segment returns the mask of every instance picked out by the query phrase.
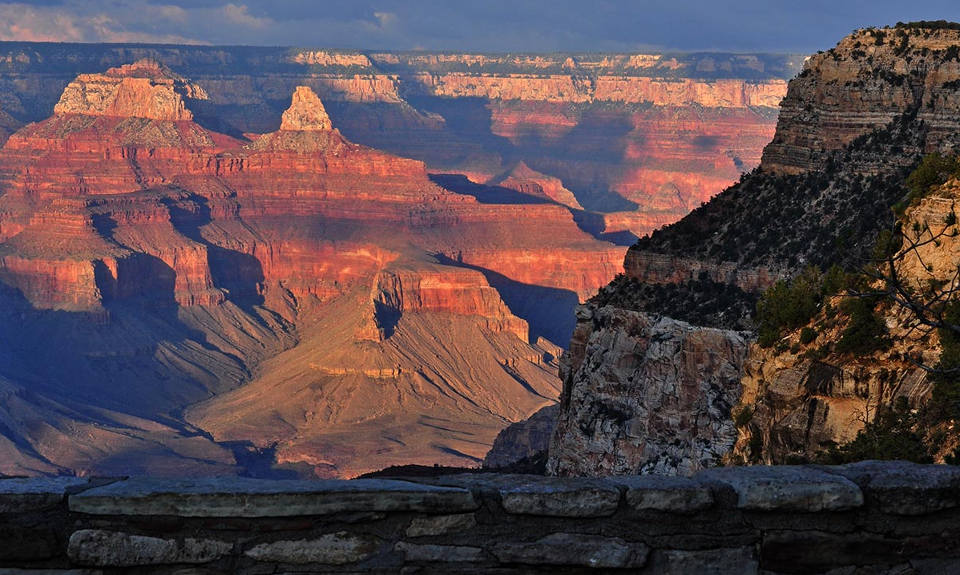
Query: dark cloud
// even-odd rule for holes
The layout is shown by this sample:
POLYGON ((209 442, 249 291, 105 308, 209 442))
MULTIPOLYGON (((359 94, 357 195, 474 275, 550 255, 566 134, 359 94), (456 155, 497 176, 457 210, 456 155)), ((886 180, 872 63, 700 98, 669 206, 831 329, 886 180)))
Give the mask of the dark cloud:
POLYGON ((668 1, 608 0, 489 0, 481 2, 462 2, 455 0, 189 0, 48 0, 14 3, 0 1, 0 39, 103 42, 122 41, 311 46, 365 49, 507 51, 629 51, 654 47, 684 50, 768 51, 810 52, 828 47, 855 28, 921 19, 960 20, 960 3, 956 0, 806 0, 802 2, 779 0, 672 0, 668 1))

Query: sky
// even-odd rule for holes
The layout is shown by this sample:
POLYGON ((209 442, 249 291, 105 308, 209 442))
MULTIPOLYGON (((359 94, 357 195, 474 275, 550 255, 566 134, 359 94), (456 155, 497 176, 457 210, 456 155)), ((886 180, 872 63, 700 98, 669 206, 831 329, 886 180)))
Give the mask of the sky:
POLYGON ((318 47, 353 49, 481 51, 506 52, 687 50, 808 53, 829 48, 855 28, 924 19, 960 21, 960 0, 538 0, 126 0, 39 0, 15 3, 0 1, 0 40, 87 42, 145 42, 318 47))

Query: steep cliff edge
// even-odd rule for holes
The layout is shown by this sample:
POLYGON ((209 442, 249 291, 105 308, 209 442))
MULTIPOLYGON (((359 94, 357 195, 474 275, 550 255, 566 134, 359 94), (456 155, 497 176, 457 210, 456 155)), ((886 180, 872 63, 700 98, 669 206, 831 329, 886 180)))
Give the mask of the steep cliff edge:
MULTIPOLYGON (((892 229, 895 217, 890 208, 906 197, 905 179, 926 152, 955 150, 960 142, 953 127, 960 119, 960 103, 957 99, 959 30, 935 23, 858 31, 829 51, 810 58, 797 78, 791 81, 773 141, 766 149, 760 167, 683 219, 638 241, 625 256, 625 273, 580 311, 587 317, 606 304, 618 313, 665 313, 712 328, 753 328, 754 306, 760 293, 780 278, 793 276, 806 266, 858 268, 869 259, 880 231, 892 229)), ((783 348, 796 348, 801 334, 794 331, 777 352, 755 346, 736 354, 725 344, 712 349, 739 375, 728 379, 722 388, 735 400, 712 412, 703 406, 691 406, 696 423, 672 420, 668 432, 683 438, 679 445, 660 448, 665 455, 688 450, 666 473, 676 473, 705 461, 690 455, 702 431, 708 439, 716 427, 731 428, 735 414, 743 434, 736 449, 744 459, 783 462, 791 455, 808 458, 824 448, 851 440, 877 410, 905 396, 914 407, 929 399, 931 386, 920 371, 901 355, 923 350, 927 357, 936 352, 936 342, 904 340, 896 326, 904 318, 886 317, 896 344, 878 356, 855 361, 848 355, 805 354, 809 341, 784 356, 783 348), (756 452, 749 456, 751 438, 756 452)), ((584 436, 613 448, 630 432, 623 421, 591 429, 560 424, 551 444, 550 469, 558 473, 595 474, 604 469, 657 469, 659 453, 642 451, 647 443, 656 444, 656 433, 645 430, 626 441, 634 452, 614 466, 599 452, 566 469, 566 446, 584 442, 584 436)), ((601 369, 564 371, 564 398, 597 394, 613 381, 629 381, 618 393, 639 403, 644 397, 673 398, 676 385, 648 375, 643 353, 635 353, 622 377, 612 378, 601 369)), ((580 324, 564 365, 575 365, 583 343, 608 337, 610 341, 593 352, 599 357, 618 349, 622 338, 611 331, 580 324)), ((837 319, 830 329, 817 329, 819 343, 831 341, 847 325, 837 319)), ((559 422, 578 421, 577 407, 565 401, 559 422)), ((719 460, 732 451, 729 440, 711 452, 719 460)), ((929 219, 945 221, 943 213, 929 219)))
POLYGON ((550 447, 547 471, 555 475, 626 475, 647 473, 690 475, 717 462, 736 442, 736 428, 727 415, 741 394, 740 371, 748 348, 745 335, 730 331, 696 327, 675 320, 609 307, 586 306, 578 308, 578 324, 567 353, 562 357, 560 374, 564 384, 559 417, 550 447))

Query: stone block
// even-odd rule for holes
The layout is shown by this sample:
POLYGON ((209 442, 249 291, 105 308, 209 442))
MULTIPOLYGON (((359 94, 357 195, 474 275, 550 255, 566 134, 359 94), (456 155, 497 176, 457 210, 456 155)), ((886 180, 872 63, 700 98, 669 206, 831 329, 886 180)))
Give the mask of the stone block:
POLYGON ((35 478, 16 478, 0 479, 0 513, 20 513, 54 507, 62 502, 68 490, 82 488, 89 485, 89 479, 76 477, 39 477, 35 478))
POLYGON ((102 515, 171 515, 187 517, 278 517, 328 514, 346 512, 418 511, 423 512, 451 512, 472 511, 478 507, 470 491, 457 488, 419 484, 402 481, 372 479, 299 481, 264 480, 232 477, 216 477, 185 480, 137 478, 94 489, 69 497, 71 511, 102 515))
POLYGON ((67 569, 45 568, 28 569, 14 568, 0 568, 0 575, 102 575, 102 571, 98 569, 67 569))
POLYGON ((697 474, 694 479, 704 482, 717 484, 733 489, 737 497, 737 506, 742 509, 764 511, 787 511, 810 512, 846 510, 863 506, 863 494, 857 485, 844 477, 807 466, 753 466, 708 469, 697 474))
POLYGON ((878 534, 862 532, 842 533, 785 530, 765 532, 761 544, 761 557, 764 568, 775 572, 792 573, 809 573, 822 572, 847 566, 861 567, 870 565, 887 564, 893 565, 906 561, 909 557, 909 550, 903 541, 878 534))
POLYGON ((71 560, 81 565, 104 567, 124 567, 171 564, 198 564, 210 562, 231 553, 233 545, 227 542, 205 539, 186 538, 181 540, 144 536, 110 531, 87 529, 74 532, 69 539, 68 554, 71 560))
POLYGON ((612 515, 618 508, 621 495, 619 489, 613 484, 598 480, 567 478, 563 479, 549 478, 542 478, 500 488, 499 492, 503 508, 509 513, 562 517, 599 517, 612 515))
POLYGON ((594 568, 638 568, 645 565, 650 548, 641 543, 628 543, 622 539, 570 533, 555 533, 542 538, 534 542, 520 543, 499 543, 493 547, 492 552, 501 563, 517 563, 531 565, 576 566, 594 568))
POLYGON ((408 537, 436 536, 467 531, 474 528, 477 524, 475 516, 472 512, 468 514, 461 514, 421 517, 417 517, 412 520, 405 532, 408 537))
POLYGON ((867 498, 870 505, 883 512, 900 515, 921 515, 960 506, 960 467, 944 465, 923 465, 902 461, 865 461, 841 466, 821 468, 825 471, 839 474, 860 486, 867 498))
POLYGON ((609 481, 626 488, 626 501, 629 506, 637 510, 653 510, 683 513, 690 513, 711 507, 714 502, 712 493, 708 486, 683 477, 645 475, 635 476, 610 477, 609 481))
POLYGON ((260 562, 299 564, 309 564, 313 563, 337 565, 342 565, 362 561, 373 556, 377 553, 379 541, 373 537, 354 535, 341 530, 341 532, 326 534, 316 538, 301 540, 285 540, 259 544, 246 551, 245 555, 260 562))
POLYGON ((686 575, 690 574, 705 575, 755 575, 759 570, 759 563, 755 546, 699 550, 655 550, 651 555, 647 571, 659 575, 686 575))
POLYGON ((28 527, 16 525, 0 525, 0 561, 6 562, 19 561, 32 561, 52 558, 62 553, 62 545, 58 543, 58 537, 54 530, 56 525, 43 525, 35 527, 28 527))
POLYGON ((436 545, 428 544, 424 545, 399 542, 393 547, 397 551, 403 553, 406 561, 415 562, 438 562, 459 563, 480 562, 485 559, 482 548, 466 546, 436 545))

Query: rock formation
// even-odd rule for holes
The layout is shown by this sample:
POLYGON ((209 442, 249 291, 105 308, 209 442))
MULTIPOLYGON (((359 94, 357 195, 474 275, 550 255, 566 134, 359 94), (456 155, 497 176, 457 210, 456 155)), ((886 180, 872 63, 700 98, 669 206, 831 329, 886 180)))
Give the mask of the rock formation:
POLYGON ((55 114, 61 115, 74 114, 98 116, 129 117, 171 121, 189 121, 193 119, 192 113, 185 107, 184 95, 198 99, 207 97, 202 89, 189 85, 180 77, 172 74, 156 61, 142 59, 132 64, 110 69, 104 74, 83 74, 68 85, 54 109, 55 114))
POLYGON ((957 31, 946 28, 897 28, 859 30, 845 38, 829 51, 811 56, 800 76, 792 81, 783 102, 776 136, 764 151, 763 164, 765 170, 775 173, 799 173, 822 169, 830 153, 844 148, 857 138, 887 125, 910 109, 929 130, 925 145, 927 151, 938 148, 944 137, 956 131, 958 102, 956 84, 960 77, 960 62, 951 56, 958 39, 957 31))
POLYGON ((401 463, 478 464, 500 428, 554 402, 559 392, 555 371, 564 325, 551 315, 551 305, 571 306, 609 280, 625 250, 579 230, 569 209, 551 201, 528 204, 486 202, 432 183, 423 163, 352 143, 333 128, 320 99, 308 88, 297 89, 279 130, 242 141, 201 126, 184 103, 196 102, 180 89, 190 83, 155 63, 140 63, 76 78, 52 117, 19 130, 0 151, 0 298, 0 337, 13 355, 0 369, 26 407, 6 415, 3 473, 72 472, 119 473, 144 450, 138 471, 164 474, 221 472, 241 468, 248 473, 271 473, 271 465, 285 465, 304 475, 349 476, 401 463), (59 433, 32 434, 29 420, 48 420, 59 433), (128 441, 115 435, 124 424, 130 428, 128 441))
MULTIPOLYGON (((0 97, 5 109, 22 121, 42 121, 68 84, 71 102, 108 113, 112 105, 135 106, 135 99, 114 97, 119 92, 158 90, 159 61, 192 79, 174 79, 174 92, 187 100, 200 125, 234 136, 275 131, 297 85, 308 87, 321 97, 337 128, 352 141, 425 162, 432 173, 464 173, 477 183, 487 183, 509 172, 520 162, 547 177, 540 183, 548 194, 562 188, 573 194, 557 201, 593 211, 590 232, 623 243, 683 216, 759 163, 761 149, 773 135, 777 107, 786 90, 786 80, 800 69, 800 58, 774 55, 714 54, 682 55, 647 54, 563 55, 402 54, 256 48, 70 46, 65 52, 30 45, 0 48, 0 69, 12 79, 0 82, 0 97), (131 58, 151 58, 153 63, 138 63, 139 71, 118 72, 113 78, 98 73, 105 64, 124 70, 131 58), (101 76, 85 90, 75 85, 76 74, 101 76)), ((165 118, 180 108, 170 99, 165 118)))
MULTIPOLYGON (((828 342, 840 340, 847 324, 823 310, 806 327, 818 335, 811 341, 801 341, 801 328, 786 335, 779 349, 753 346, 744 371, 743 392, 737 410, 744 413, 738 444, 732 459, 776 463, 808 459, 836 445, 853 440, 866 421, 871 421, 878 411, 903 399, 912 410, 920 409, 931 397, 934 382, 917 362, 929 366, 936 365, 941 349, 938 333, 926 333, 912 327, 911 314, 896 306, 880 308, 882 320, 889 331, 890 345, 867 353, 856 354, 832 352, 828 342)), ((937 240, 909 252, 900 264, 898 272, 908 285, 920 285, 932 282, 949 283, 960 262, 960 240, 948 234, 937 240)), ((905 212, 904 221, 940 232, 960 199, 960 182, 952 180, 905 212)), ((955 438, 940 428, 922 429, 925 436, 941 435, 936 441, 939 458, 951 454, 958 446, 955 438)), ((829 303, 834 310, 842 305, 844 297, 834 297, 829 303)))
POLYGON ((64 51, 45 46, 0 47, 0 99, 17 129, 0 153, 0 344, 13 352, 0 368, 24 402, 3 428, 12 473, 62 472, 121 473, 138 449, 151 451, 141 471, 171 474, 241 469, 246 474, 354 475, 396 463, 478 465, 499 430, 557 401, 557 358, 575 323, 565 311, 592 295, 618 272, 631 235, 674 220, 758 161, 795 59, 778 56, 510 56, 356 53, 255 48, 73 46, 64 51), (56 420, 61 433, 36 436, 33 420, 56 420), (136 441, 113 436, 127 425, 136 441))
POLYGON ((560 406, 555 404, 542 408, 527 419, 512 424, 499 433, 490 450, 484 458, 483 467, 489 469, 512 469, 514 465, 528 463, 532 466, 537 465, 539 459, 545 459, 556 424, 560 406))
POLYGON ((282 114, 280 130, 305 131, 328 131, 332 129, 332 123, 319 97, 308 86, 297 86, 292 98, 291 106, 282 114))
POLYGON ((748 345, 743 333, 698 327, 674 320, 610 307, 581 306, 578 310, 578 326, 560 366, 564 389, 548 463, 548 472, 555 475, 619 475, 646 474, 688 475, 712 465, 731 450, 738 434, 729 414, 741 395, 740 376, 748 345))
MULTIPOLYGON (((806 266, 859 268, 870 255, 878 233, 893 226, 892 206, 904 198, 905 178, 924 153, 960 149, 954 127, 960 122, 960 101, 955 97, 960 71, 956 54, 960 31, 934 23, 857 31, 827 52, 811 57, 789 87, 773 141, 766 147, 760 167, 686 217, 639 240, 625 256, 625 273, 578 312, 583 316, 565 359, 563 405, 548 464, 553 472, 591 474, 644 470, 681 474, 708 462, 704 452, 717 460, 731 454, 730 434, 735 411, 741 426, 736 453, 743 460, 783 463, 791 458, 808 459, 829 446, 852 439, 868 417, 903 396, 915 407, 929 398, 931 386, 923 372, 902 358, 922 351, 925 358, 936 358, 937 342, 907 338, 903 317, 885 317, 896 342, 890 349, 859 361, 848 354, 813 353, 838 337, 843 324, 817 315, 816 342, 800 344, 800 331, 790 333, 777 349, 732 347, 728 340, 715 341, 704 353, 729 361, 729 370, 744 376, 725 377, 701 397, 725 397, 725 404, 688 405, 692 419, 666 418, 663 429, 637 428, 628 416, 605 419, 584 406, 594 397, 632 407, 610 411, 627 414, 674 397, 677 387, 671 380, 645 371, 649 349, 680 348, 684 335, 670 334, 647 341, 644 329, 626 330, 606 327, 612 317, 643 317, 639 312, 662 313, 706 327, 751 329, 753 309, 759 293, 779 278, 794 275, 806 266), (592 447, 597 446, 578 462, 570 454, 574 448, 592 447), (663 435, 681 437, 676 444, 656 442, 663 435), (591 318, 606 309, 602 322, 591 318), (615 389, 612 400, 602 390, 615 389), (658 448, 643 451, 648 442, 658 448)), ((925 255, 946 269, 956 269, 951 247, 937 243, 938 256, 925 255)), ((947 221, 948 207, 923 204, 924 221, 947 221)), ((714 367, 678 362, 690 368, 692 380, 710 378, 714 367)))

